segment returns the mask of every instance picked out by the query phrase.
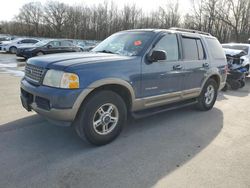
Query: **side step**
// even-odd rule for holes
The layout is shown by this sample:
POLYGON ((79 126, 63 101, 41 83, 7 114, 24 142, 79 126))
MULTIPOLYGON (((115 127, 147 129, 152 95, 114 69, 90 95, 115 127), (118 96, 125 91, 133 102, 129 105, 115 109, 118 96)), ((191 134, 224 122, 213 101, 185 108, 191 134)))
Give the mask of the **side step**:
POLYGON ((181 108, 197 104, 197 99, 195 98, 193 99, 191 99, 184 101, 174 103, 159 107, 153 108, 148 109, 132 113, 132 117, 136 118, 137 119, 153 115, 164 112, 181 108))

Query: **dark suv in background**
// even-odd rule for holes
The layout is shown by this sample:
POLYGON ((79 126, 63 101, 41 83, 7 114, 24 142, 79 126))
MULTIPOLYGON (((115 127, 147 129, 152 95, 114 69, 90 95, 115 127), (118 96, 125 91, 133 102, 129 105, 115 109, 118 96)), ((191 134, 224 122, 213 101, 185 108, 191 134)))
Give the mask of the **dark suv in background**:
POLYGON ((122 31, 112 35, 98 45, 90 53, 70 53, 33 58, 28 61, 25 70, 25 75, 21 82, 21 98, 23 106, 29 111, 33 110, 50 120, 59 123, 68 122, 74 127, 79 136, 96 145, 101 145, 109 143, 117 137, 121 131, 129 114, 135 117, 139 117, 189 105, 196 105, 198 109, 205 111, 213 107, 219 90, 224 87, 226 79, 226 60, 223 49, 217 39, 209 34, 197 31, 174 28, 169 30, 155 29, 149 29, 122 31))

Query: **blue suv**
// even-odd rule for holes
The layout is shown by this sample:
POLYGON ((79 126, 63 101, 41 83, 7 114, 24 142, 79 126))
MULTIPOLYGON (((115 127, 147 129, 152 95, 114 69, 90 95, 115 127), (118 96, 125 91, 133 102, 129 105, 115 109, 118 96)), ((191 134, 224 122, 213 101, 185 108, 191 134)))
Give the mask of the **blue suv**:
POLYGON ((224 87, 226 79, 226 60, 223 49, 217 39, 209 34, 197 31, 174 28, 168 30, 154 29, 131 30, 115 33, 103 41, 90 52, 84 53, 69 53, 57 55, 48 55, 29 59, 25 68, 25 75, 21 82, 21 99, 23 107, 29 111, 33 110, 50 120, 60 124, 67 123, 72 125, 81 138, 86 138, 91 144, 100 145, 109 143, 119 135, 129 114, 136 118, 165 111, 172 109, 195 104, 197 108, 204 111, 209 110, 213 107, 219 90, 224 87))

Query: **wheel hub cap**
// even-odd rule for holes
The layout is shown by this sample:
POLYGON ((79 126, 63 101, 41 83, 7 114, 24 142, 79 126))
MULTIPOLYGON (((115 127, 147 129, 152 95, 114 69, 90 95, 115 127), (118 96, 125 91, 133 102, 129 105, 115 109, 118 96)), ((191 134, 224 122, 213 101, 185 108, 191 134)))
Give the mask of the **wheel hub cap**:
POLYGON ((113 130, 116 126, 118 122, 119 114, 118 110, 116 106, 110 103, 109 103, 102 105, 95 113, 93 119, 93 127, 96 132, 97 133, 101 135, 105 135, 113 131, 113 130))
POLYGON ((210 84, 207 88, 206 92, 205 93, 205 102, 207 105, 211 104, 214 99, 215 93, 214 87, 211 85, 210 84))

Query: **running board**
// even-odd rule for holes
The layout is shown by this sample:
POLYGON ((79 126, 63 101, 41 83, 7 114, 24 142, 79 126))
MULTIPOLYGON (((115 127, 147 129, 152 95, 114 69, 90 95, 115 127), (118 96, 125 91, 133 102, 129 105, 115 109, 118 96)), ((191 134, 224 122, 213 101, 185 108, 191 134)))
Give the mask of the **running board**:
POLYGON ((197 99, 195 98, 196 99, 191 99, 184 101, 174 103, 159 107, 153 108, 148 109, 132 113, 132 117, 133 117, 137 119, 145 117, 154 115, 160 113, 164 112, 181 108, 197 104, 197 99))

